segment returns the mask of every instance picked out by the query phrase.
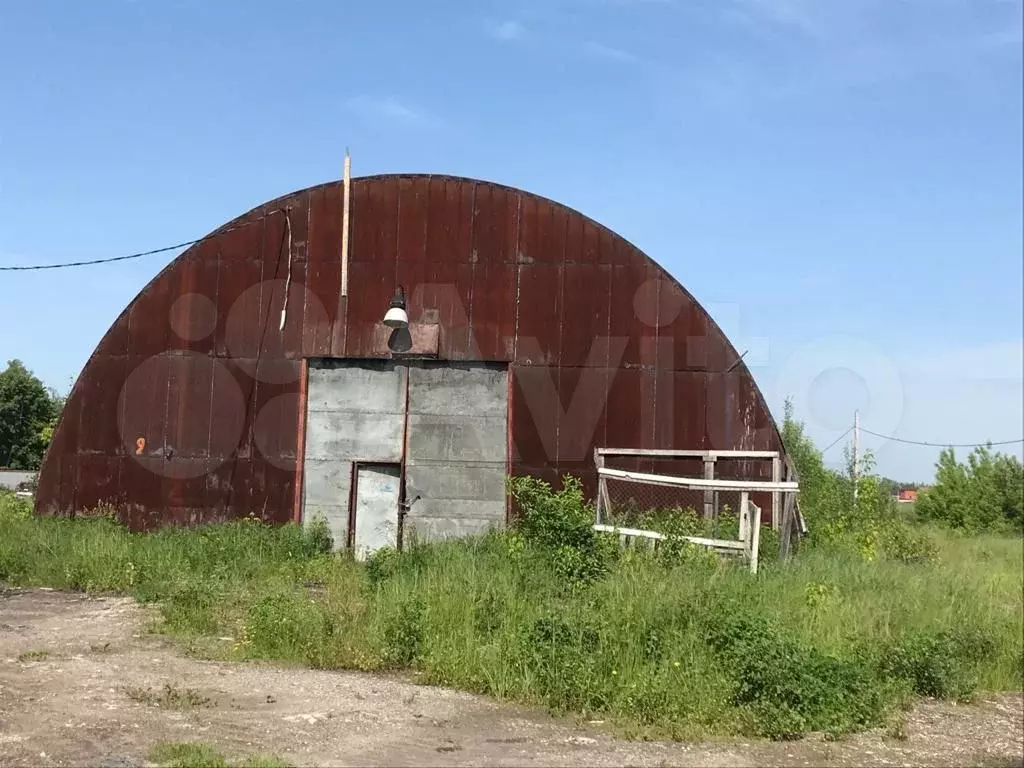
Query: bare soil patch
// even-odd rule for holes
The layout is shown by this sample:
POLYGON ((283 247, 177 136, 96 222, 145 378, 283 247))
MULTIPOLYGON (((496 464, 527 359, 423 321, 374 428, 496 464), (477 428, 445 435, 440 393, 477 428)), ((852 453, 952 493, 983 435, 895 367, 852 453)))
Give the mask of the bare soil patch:
POLYGON ((189 657, 170 641, 146 632, 147 610, 129 598, 94 598, 48 590, 0 590, 0 765, 99 765, 124 767, 146 765, 145 756, 157 742, 203 741, 230 757, 271 753, 299 766, 526 766, 949 766, 1024 767, 1024 693, 989 696, 970 706, 928 701, 909 714, 903 731, 873 732, 831 742, 817 736, 791 743, 741 742, 692 744, 631 742, 615 739, 593 724, 582 725, 463 693, 364 674, 205 661, 189 657))

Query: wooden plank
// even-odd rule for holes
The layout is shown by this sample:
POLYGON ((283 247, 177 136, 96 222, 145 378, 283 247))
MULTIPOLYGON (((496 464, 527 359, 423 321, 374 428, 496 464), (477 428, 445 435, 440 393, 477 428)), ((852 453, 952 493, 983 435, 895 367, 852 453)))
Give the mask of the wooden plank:
MULTIPOLYGON (((704 520, 712 519, 715 513, 714 496, 714 491, 709 489, 704 491, 704 520)), ((715 459, 711 458, 705 458, 703 463, 704 467, 704 478, 708 480, 714 480, 715 459)))
POLYGON ((701 478, 685 478, 624 471, 608 468, 597 468, 598 476, 609 477, 628 482, 644 483, 658 485, 696 489, 737 490, 762 490, 766 491, 777 490, 795 493, 800 489, 797 482, 746 481, 725 480, 719 479, 708 480, 701 478))
MULTIPOLYGON (((780 509, 781 499, 781 495, 779 491, 773 491, 771 499, 772 506, 771 511, 771 520, 773 529, 778 529, 781 518, 780 509)), ((772 482, 779 482, 782 480, 781 471, 782 473, 781 460, 778 456, 772 459, 772 482)))
POLYGON ((780 560, 785 561, 789 559, 793 549, 792 545, 795 534, 796 523, 794 511, 795 497, 793 494, 787 494, 784 503, 780 535, 780 560))
MULTIPOLYGON (((624 537, 643 538, 648 539, 663 540, 667 537, 661 533, 637 529, 624 528, 603 524, 594 524, 593 529, 599 532, 614 533, 620 535, 620 542, 624 537)), ((741 551, 745 548, 743 542, 726 540, 687 536, 679 537, 693 543, 713 548, 719 548, 725 550, 736 550, 741 551)))
MULTIPOLYGON (((740 495, 739 516, 739 540, 747 544, 749 540, 751 524, 750 522, 749 499, 749 495, 747 491, 742 491, 740 495)), ((747 552, 749 557, 749 548, 747 552)))
POLYGON ((603 456, 648 456, 652 457, 705 458, 709 459, 722 458, 760 458, 767 459, 780 457, 780 453, 776 451, 738 450, 687 450, 665 449, 623 448, 596 448, 596 452, 603 456))
POLYGON ((759 545, 761 522, 761 509, 755 505, 749 504, 753 512, 752 524, 753 528, 750 551, 750 567, 751 573, 756 574, 758 567, 759 545))

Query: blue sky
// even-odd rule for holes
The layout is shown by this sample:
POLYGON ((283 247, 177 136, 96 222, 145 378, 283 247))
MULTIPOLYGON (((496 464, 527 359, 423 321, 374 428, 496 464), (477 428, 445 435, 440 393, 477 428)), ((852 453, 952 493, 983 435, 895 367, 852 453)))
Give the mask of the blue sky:
MULTIPOLYGON (((234 2, 206 0, 36 0, 31 3, 0 2, 0 264, 108 257, 197 237, 268 198, 339 176, 345 145, 352 147, 354 174, 400 171, 453 173, 501 181, 563 201, 613 228, 665 266, 704 303, 742 350, 775 411, 788 393, 822 447, 840 435, 859 406, 866 428, 911 439, 954 443, 1022 437, 1022 293, 1022 0, 506 0, 502 2, 234 2)), ((164 255, 111 266, 36 273, 0 273, 0 359, 20 358, 50 384, 64 391, 117 313, 171 257, 164 255)), ((884 473, 906 479, 928 479, 937 451, 866 438, 884 473)), ((827 457, 840 461, 842 442, 827 457)))

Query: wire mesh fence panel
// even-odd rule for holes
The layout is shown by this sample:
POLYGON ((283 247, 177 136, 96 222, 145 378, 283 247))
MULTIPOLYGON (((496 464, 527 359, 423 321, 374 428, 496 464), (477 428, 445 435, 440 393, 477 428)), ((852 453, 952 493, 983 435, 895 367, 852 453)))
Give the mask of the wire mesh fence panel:
POLYGON ((623 527, 659 531, 668 529, 689 534, 709 536, 716 538, 737 538, 739 534, 739 513, 743 491, 731 489, 707 489, 665 485, 601 476, 599 489, 601 523, 623 527))

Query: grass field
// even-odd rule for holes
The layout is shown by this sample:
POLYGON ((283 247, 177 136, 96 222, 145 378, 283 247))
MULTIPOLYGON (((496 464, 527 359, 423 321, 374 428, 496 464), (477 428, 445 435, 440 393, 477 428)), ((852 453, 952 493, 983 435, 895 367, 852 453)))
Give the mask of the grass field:
POLYGON ((634 551, 620 556, 614 546, 555 514, 531 529, 375 556, 365 565, 325 554, 321 535, 292 526, 272 528, 251 522, 134 535, 108 519, 37 519, 13 496, 0 496, 0 583, 131 594, 159 607, 159 627, 198 654, 239 659, 268 659, 326 668, 410 670, 419 680, 607 720, 629 735, 686 738, 742 734, 788 739, 812 730, 841 733, 899 721, 899 708, 917 696, 968 698, 980 690, 1020 690, 1024 685, 1024 551, 1021 538, 958 535, 949 531, 895 528, 876 542, 852 534, 804 549, 792 564, 767 563, 758 576, 684 546, 669 557, 634 551))

